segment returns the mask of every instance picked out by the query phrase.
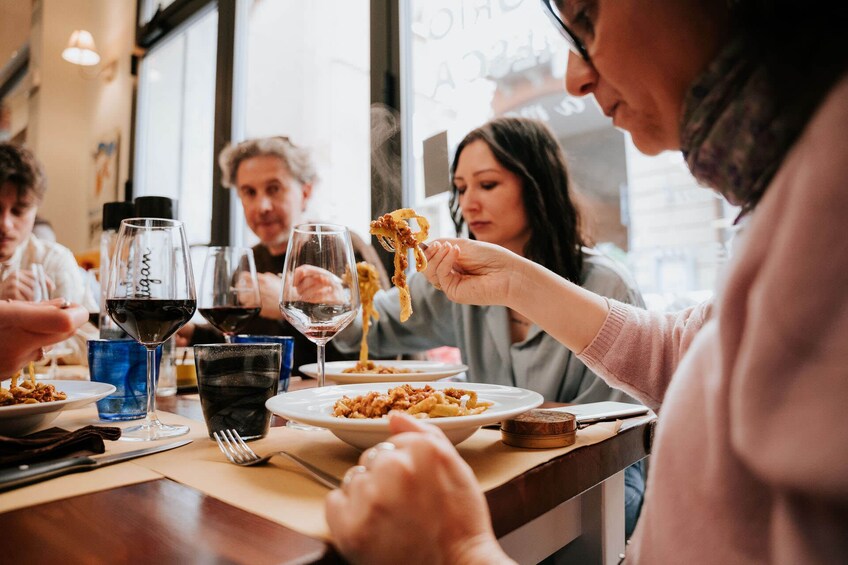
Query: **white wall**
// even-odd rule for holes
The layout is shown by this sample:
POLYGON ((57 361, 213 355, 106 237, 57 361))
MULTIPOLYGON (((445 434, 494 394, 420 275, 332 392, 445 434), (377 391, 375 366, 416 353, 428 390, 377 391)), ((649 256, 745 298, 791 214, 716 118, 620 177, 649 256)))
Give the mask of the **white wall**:
POLYGON ((33 8, 30 69, 32 81, 27 129, 27 142, 44 165, 48 181, 48 191, 40 213, 53 223, 59 241, 78 253, 88 248, 88 193, 94 182, 93 154, 97 143, 106 133, 120 130, 119 196, 123 194, 123 187, 128 172, 132 89, 130 58, 134 40, 135 2, 128 0, 36 0, 33 8), (84 68, 73 65, 63 60, 61 54, 72 31, 80 28, 89 30, 93 35, 102 58, 101 67, 113 60, 117 62, 115 78, 108 82, 96 72, 102 67, 84 68))

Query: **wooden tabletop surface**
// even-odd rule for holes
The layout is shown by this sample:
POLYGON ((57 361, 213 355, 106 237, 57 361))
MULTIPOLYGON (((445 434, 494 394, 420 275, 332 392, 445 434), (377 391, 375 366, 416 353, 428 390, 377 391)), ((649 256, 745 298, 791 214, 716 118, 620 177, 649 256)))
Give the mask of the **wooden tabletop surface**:
MULTIPOLYGON (((79 496, 20 509, 0 514, 0 528, 5 538, 2 562, 15 563, 62 562, 71 563, 313 563, 339 563, 343 561, 328 544, 227 504, 184 485, 165 478, 157 480, 79 496)), ((647 455, 650 448, 650 424, 641 424, 601 443, 583 447, 541 465, 486 493, 496 534, 500 537, 601 482, 647 455)), ((199 403, 195 395, 158 398, 159 409, 202 421, 199 403)), ((314 381, 294 382, 292 388, 314 387, 314 381)))

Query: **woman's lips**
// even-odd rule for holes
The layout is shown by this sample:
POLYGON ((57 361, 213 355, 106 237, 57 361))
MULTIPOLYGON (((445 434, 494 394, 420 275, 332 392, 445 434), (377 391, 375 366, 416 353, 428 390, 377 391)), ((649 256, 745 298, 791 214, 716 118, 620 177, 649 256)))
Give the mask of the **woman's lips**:
POLYGON ((469 228, 473 230, 479 229, 487 227, 492 224, 490 223, 492 222, 484 221, 477 221, 473 222, 469 222, 469 228))

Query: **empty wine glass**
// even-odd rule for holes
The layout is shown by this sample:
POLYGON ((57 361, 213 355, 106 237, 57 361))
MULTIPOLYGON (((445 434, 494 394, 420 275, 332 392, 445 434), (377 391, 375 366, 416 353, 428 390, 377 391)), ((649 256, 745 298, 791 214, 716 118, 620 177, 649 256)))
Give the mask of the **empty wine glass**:
POLYGON ((293 228, 288 244, 283 274, 283 287, 280 305, 282 313, 295 328, 317 345, 318 377, 318 386, 325 386, 325 344, 357 317, 360 302, 354 255, 349 230, 343 226, 328 224, 302 224, 293 228))
POLYGON ((261 307, 261 302, 253 252, 251 248, 229 247, 210 247, 205 261, 198 300, 199 312, 208 322, 224 334, 225 340, 230 343, 232 335, 240 332, 247 324, 259 314, 261 307))
POLYGON ((183 435, 189 431, 188 426, 170 426, 159 421, 155 411, 155 390, 158 367, 155 357, 155 349, 167 340, 192 317, 196 308, 195 291, 187 241, 182 223, 174 220, 143 218, 133 218, 122 221, 110 267, 106 305, 110 316, 124 331, 147 348, 147 414, 143 424, 123 430, 122 439, 145 441, 183 435))
MULTIPOLYGON (((73 350, 69 348, 65 342, 48 346, 43 347, 44 358, 40 361, 36 362, 37 369, 42 371, 46 368, 46 373, 42 372, 36 372, 37 378, 42 379, 44 378, 51 379, 55 378, 57 371, 57 364, 58 358, 73 353, 73 350)), ((26 273, 31 278, 32 290, 32 302, 40 302, 50 300, 50 294, 45 270, 43 265, 39 263, 32 263, 26 273)), ((15 276, 20 276, 17 272, 15 276)))

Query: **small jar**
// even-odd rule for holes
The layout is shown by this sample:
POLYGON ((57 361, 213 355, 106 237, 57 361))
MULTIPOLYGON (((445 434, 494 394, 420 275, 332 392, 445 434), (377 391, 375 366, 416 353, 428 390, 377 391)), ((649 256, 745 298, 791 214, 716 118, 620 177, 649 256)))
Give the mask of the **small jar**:
POLYGON ((502 441, 507 444, 516 447, 535 449, 545 449, 565 447, 574 444, 576 440, 577 421, 574 415, 566 412, 536 409, 524 413, 511 420, 504 421, 501 425, 502 441))

